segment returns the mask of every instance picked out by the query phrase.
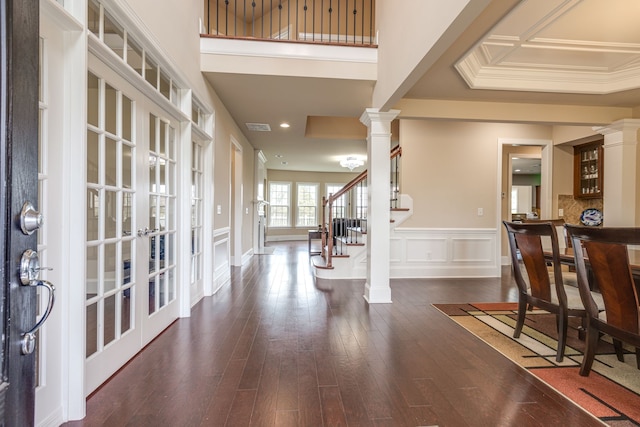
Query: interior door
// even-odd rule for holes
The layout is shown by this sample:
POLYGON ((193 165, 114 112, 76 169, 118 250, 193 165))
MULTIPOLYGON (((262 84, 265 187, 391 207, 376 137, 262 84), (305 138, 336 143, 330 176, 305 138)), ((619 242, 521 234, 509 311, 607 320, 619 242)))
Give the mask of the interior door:
POLYGON ((178 315, 176 284, 176 144, 178 123, 138 90, 97 58, 90 56, 88 79, 86 186, 86 231, 85 282, 86 338, 85 395, 92 392, 173 321, 178 315))
POLYGON ((35 378, 35 350, 28 344, 23 346, 24 334, 35 326, 37 305, 36 290, 34 286, 22 285, 18 274, 23 253, 28 250, 37 251, 36 235, 30 225, 26 234, 21 229, 20 218, 24 203, 28 200, 37 205, 38 160, 38 2, 27 2, 20 0, 0 0, 0 56, 1 60, 0 105, 0 174, 3 184, 0 211, 5 213, 3 226, 0 231, 0 252, 3 264, 0 273, 2 284, 0 288, 0 328, 2 332, 2 344, 0 348, 0 365, 2 369, 0 380, 0 424, 7 426, 28 426, 34 424, 35 378))

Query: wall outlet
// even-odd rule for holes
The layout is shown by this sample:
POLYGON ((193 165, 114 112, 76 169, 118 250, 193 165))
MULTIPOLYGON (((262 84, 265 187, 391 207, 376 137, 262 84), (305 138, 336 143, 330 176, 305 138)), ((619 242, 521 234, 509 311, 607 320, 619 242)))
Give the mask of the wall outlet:
POLYGON ((221 205, 217 205, 216 210, 217 214, 221 214, 222 212, 221 205))
POLYGON ((564 213, 563 209, 558 209, 558 215, 559 217, 563 217, 564 213))
POLYGON ((479 216, 483 216, 484 212, 483 213, 483 208, 478 208, 477 211, 477 215, 479 216))

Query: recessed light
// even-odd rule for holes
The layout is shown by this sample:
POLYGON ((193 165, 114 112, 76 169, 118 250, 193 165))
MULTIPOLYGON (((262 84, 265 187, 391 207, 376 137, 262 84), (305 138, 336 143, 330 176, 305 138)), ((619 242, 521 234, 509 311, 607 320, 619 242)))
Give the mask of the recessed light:
POLYGON ((279 154, 275 154, 274 157, 279 158, 283 158, 283 155, 279 154))
POLYGON ((286 161, 282 161, 281 164, 284 165, 288 165, 288 162, 286 161))
POLYGON ((515 172, 520 172, 521 170, 520 169, 516 169, 515 172))
POLYGON ((280 127, 283 128, 289 128, 290 126, 290 124, 286 122, 284 122, 280 124, 280 127))

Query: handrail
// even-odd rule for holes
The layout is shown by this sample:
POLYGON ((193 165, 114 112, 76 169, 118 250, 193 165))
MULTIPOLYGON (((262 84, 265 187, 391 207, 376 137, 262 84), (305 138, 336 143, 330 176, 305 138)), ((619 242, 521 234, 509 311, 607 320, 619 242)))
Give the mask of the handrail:
MULTIPOLYGON (((336 200, 346 193, 367 177, 368 170, 365 170, 348 183, 340 190, 331 196, 330 196, 328 201, 332 202, 336 200)), ((402 155, 402 150, 399 145, 392 148, 390 155, 390 160, 402 155)))
MULTIPOLYGON (((358 242, 358 234, 362 233, 366 233, 366 215, 357 216, 357 203, 356 206, 356 217, 333 218, 333 210, 334 203, 343 197, 347 197, 350 192, 358 185, 363 185, 368 176, 368 169, 359 174, 334 194, 331 194, 327 197, 323 197, 322 204, 322 249, 321 254, 325 260, 327 268, 332 268, 332 257, 335 255, 343 255, 343 250, 342 246, 347 239, 349 244, 362 244, 358 242), (334 223, 339 224, 340 228, 339 233, 341 238, 340 243, 339 254, 337 247, 334 255, 334 250, 335 246, 338 242, 334 228, 334 223)), ((391 149, 390 154, 390 160, 393 164, 395 158, 395 175, 396 187, 392 189, 392 193, 396 194, 399 190, 397 186, 398 168, 398 163, 397 158, 402 155, 402 148, 398 145, 391 149)), ((391 202, 394 202, 393 197, 391 202)))

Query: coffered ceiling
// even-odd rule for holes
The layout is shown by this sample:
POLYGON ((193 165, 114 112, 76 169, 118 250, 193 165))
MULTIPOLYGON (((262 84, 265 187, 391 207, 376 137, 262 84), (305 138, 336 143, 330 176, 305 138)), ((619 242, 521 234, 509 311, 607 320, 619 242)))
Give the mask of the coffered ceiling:
POLYGON ((594 94, 614 93, 640 87, 640 2, 636 0, 615 0, 611 1, 593 0, 531 0, 523 2, 485 36, 456 64, 456 68, 472 89, 518 90, 594 94))

